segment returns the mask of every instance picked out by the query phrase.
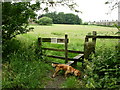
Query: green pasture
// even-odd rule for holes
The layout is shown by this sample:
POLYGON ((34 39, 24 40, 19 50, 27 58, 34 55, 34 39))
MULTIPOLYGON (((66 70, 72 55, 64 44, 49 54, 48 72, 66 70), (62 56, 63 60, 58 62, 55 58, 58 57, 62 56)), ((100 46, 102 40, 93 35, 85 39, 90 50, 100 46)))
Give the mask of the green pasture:
MULTIPOLYGON (((91 34, 92 34, 92 31, 97 31, 97 35, 116 35, 117 29, 113 27, 104 27, 100 26, 86 25, 67 25, 61 24, 63 25, 58 24, 54 24, 52 26, 48 26, 32 25, 28 26, 30 27, 34 27, 34 30, 25 34, 17 36, 17 38, 23 42, 25 42, 26 46, 28 46, 32 43, 34 43, 37 39, 39 37, 45 38, 52 37, 60 38, 64 38, 64 35, 67 34, 68 34, 69 41, 68 48, 68 49, 73 50, 83 51, 84 47, 84 41, 85 37, 88 33, 91 34)), ((96 50, 97 48, 97 47, 104 46, 109 47, 107 48, 111 48, 113 47, 117 44, 117 40, 101 39, 97 39, 97 42, 96 47, 97 45, 96 50)), ((43 47, 50 47, 63 49, 64 48, 64 44, 57 44, 43 43, 43 47)), ((64 53, 62 52, 57 52, 47 51, 49 52, 45 52, 50 55, 52 55, 50 54, 55 55, 64 56, 64 53)), ((69 53, 69 57, 73 57, 77 54, 73 54, 69 53)))
POLYGON ((84 42, 85 36, 89 33, 93 34, 92 33, 92 31, 97 31, 97 35, 117 35, 115 34, 117 31, 117 29, 113 27, 103 27, 99 26, 85 25, 63 25, 55 24, 51 26, 47 26, 33 25, 28 26, 30 27, 34 27, 34 30, 25 34, 17 36, 17 38, 19 38, 21 40, 27 42, 25 41, 31 42, 38 38, 39 37, 51 37, 64 38, 65 33, 68 34, 68 39, 69 37, 70 41, 69 45, 71 45, 69 48, 73 49, 72 48, 73 45, 75 48, 76 44, 83 44, 84 42))
MULTIPOLYGON (((93 83, 95 86, 96 85, 100 84, 100 85, 104 82, 102 78, 98 84, 98 82, 93 80, 94 77, 96 80, 95 72, 89 71, 91 70, 85 71, 89 74, 89 78, 85 80, 78 80, 77 78, 73 77, 69 77, 62 82, 63 83, 56 82, 56 77, 55 79, 49 78, 53 75, 54 68, 52 68, 51 63, 45 63, 48 61, 52 61, 62 63, 64 63, 64 60, 43 57, 38 53, 40 52, 35 52, 40 50, 38 50, 36 40, 37 42, 38 37, 46 38, 49 37, 64 38, 65 33, 69 34, 68 35, 69 41, 68 48, 71 50, 83 51, 84 47, 84 40, 86 35, 92 33, 92 31, 97 31, 98 36, 99 35, 116 35, 117 29, 112 27, 90 26, 92 25, 64 25, 54 24, 50 26, 30 25, 29 27, 34 27, 34 30, 25 34, 18 35, 15 39, 13 39, 7 43, 7 47, 3 55, 5 55, 4 62, 2 69, 2 87, 5 88, 32 88, 43 88, 51 82, 54 87, 58 84, 58 85, 64 88, 70 88, 74 87, 79 88, 86 88, 90 87, 87 82, 93 83), (94 82, 96 82, 96 84, 94 84, 94 82)), ((115 48, 116 44, 117 46, 118 40, 99 39, 97 40, 96 51, 96 55, 98 55, 99 56, 92 59, 96 62, 91 62, 92 67, 91 65, 90 67, 96 70, 101 70, 101 67, 105 67, 109 65, 112 66, 112 65, 115 67, 113 62, 117 61, 114 53, 116 52, 115 48), (110 61, 111 65, 108 61, 110 61)), ((58 44, 42 43, 43 47, 47 47, 63 49, 64 48, 64 44, 58 44)), ((51 55, 64 56, 64 52, 47 51, 43 51, 43 53, 51 55)), ((77 67, 74 68, 78 69, 83 72, 83 69, 81 69, 81 63, 78 63, 77 67)), ((69 57, 71 58, 77 55, 69 52, 69 57)), ((109 82, 114 82, 109 80, 113 80, 114 77, 111 79, 107 77, 109 82)), ((62 79, 58 77, 60 81, 62 79)), ((115 82, 116 82, 117 77, 114 81, 115 82)), ((106 82, 106 85, 110 84, 106 82)), ((99 79, 100 78, 97 78, 98 81, 99 79)), ((101 89, 101 86, 97 86, 100 87, 101 89)))

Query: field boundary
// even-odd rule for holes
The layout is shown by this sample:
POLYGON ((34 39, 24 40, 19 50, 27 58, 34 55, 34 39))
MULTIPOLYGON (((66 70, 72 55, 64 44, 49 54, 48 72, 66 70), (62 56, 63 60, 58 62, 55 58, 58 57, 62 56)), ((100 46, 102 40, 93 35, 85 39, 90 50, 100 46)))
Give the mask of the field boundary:
POLYGON ((65 34, 65 38, 43 38, 39 37, 38 40, 39 45, 41 50, 45 50, 56 51, 64 52, 64 57, 52 55, 44 55, 48 57, 56 58, 60 59, 65 60, 65 63, 68 63, 70 66, 72 64, 76 66, 77 64, 77 62, 82 62, 82 59, 80 59, 84 57, 84 52, 82 51, 68 50, 68 45, 69 41, 68 36, 69 35, 65 34), (64 49, 49 48, 42 48, 42 44, 43 42, 47 42, 59 44, 64 44, 64 49), (68 55, 69 51, 71 53, 76 53, 80 54, 72 58, 69 58, 68 55), (69 63, 72 61, 68 62, 68 60, 71 60, 75 62, 69 63))
POLYGON ((45 55, 45 56, 53 58, 57 58, 60 59, 65 60, 65 64, 73 65, 72 64, 75 66, 77 65, 77 62, 82 62, 83 65, 83 59, 89 59, 90 54, 92 53, 96 54, 95 53, 96 40, 99 39, 103 38, 104 39, 120 39, 120 36, 101 36, 97 35, 97 32, 95 31, 92 32, 93 35, 86 35, 85 40, 84 47, 84 51, 78 51, 72 50, 68 50, 68 45, 69 41, 68 36, 69 35, 65 34, 65 38, 43 38, 39 37, 38 39, 38 43, 41 51, 42 53, 42 50, 56 51, 60 52, 64 52, 64 57, 60 56, 50 55, 45 55), (45 42, 60 44, 64 44, 64 49, 50 48, 42 48, 42 43, 45 42), (71 53, 78 53, 78 55, 72 58, 69 58, 68 55, 69 51, 71 53), (92 42, 89 41, 90 38, 92 38, 92 42), (68 62, 68 60, 72 60, 71 61, 68 62), (73 61, 75 62, 70 62, 73 61))

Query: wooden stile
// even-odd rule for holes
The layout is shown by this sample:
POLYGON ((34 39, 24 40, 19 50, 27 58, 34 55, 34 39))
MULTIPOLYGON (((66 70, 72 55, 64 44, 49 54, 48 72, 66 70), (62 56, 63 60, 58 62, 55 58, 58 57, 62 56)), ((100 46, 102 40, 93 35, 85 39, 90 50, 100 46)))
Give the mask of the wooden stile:
MULTIPOLYGON (((96 37, 97 38, 110 39, 120 39, 120 36, 96 36, 96 37)), ((91 38, 95 37, 94 35, 86 35, 86 38, 91 38)))
POLYGON ((89 58, 89 56, 92 52, 95 53, 95 51, 96 39, 97 35, 96 37, 97 33, 96 31, 93 31, 92 40, 92 42, 89 42, 89 37, 87 37, 87 36, 91 36, 92 35, 87 35, 86 37, 85 37, 84 50, 84 58, 87 59, 89 58))
MULTIPOLYGON (((62 59, 66 61, 65 58, 66 57, 58 56, 50 55, 46 55, 44 56, 55 58, 62 59)), ((69 60, 81 62, 80 60, 73 58, 67 58, 67 60, 69 60)))
POLYGON ((80 54, 76 56, 72 59, 77 59, 76 62, 75 60, 73 64, 75 65, 73 66, 77 66, 77 64, 78 60, 80 60, 80 58, 83 58, 84 54, 80 54))
POLYGON ((68 63, 68 50, 67 52, 68 48, 67 39, 68 37, 66 33, 65 36, 65 63, 68 63))
POLYGON ((71 65, 75 62, 73 61, 69 61, 69 62, 65 64, 67 65, 71 65))
POLYGON ((66 61, 64 62, 68 65, 69 63, 69 65, 73 64, 74 66, 77 65, 77 62, 81 62, 81 59, 79 58, 83 58, 84 54, 84 52, 82 51, 68 50, 68 43, 69 41, 68 36, 69 35, 65 34, 65 38, 43 38, 39 37, 38 40, 41 52, 42 52, 42 49, 45 50, 59 51, 60 51, 64 52, 64 57, 60 56, 49 55, 45 55, 45 56, 55 58, 62 59, 66 61), (60 49, 50 48, 42 48, 42 41, 43 42, 47 42, 60 44, 63 43, 64 45, 64 49, 60 49), (68 58, 68 52, 73 53, 78 53, 81 55, 78 55, 73 58, 68 58), (67 60, 73 60, 71 61, 67 62, 69 61, 67 60))
POLYGON ((85 37, 85 42, 88 42, 89 40, 89 38, 87 37, 85 37))
POLYGON ((42 40, 40 36, 38 39, 38 43, 40 47, 42 44, 42 40))
MULTIPOLYGON (((65 52, 65 49, 60 49, 48 48, 42 48, 43 50, 47 50, 58 51, 65 52)), ((71 53, 76 53, 83 54, 85 52, 81 51, 77 51, 71 50, 66 50, 71 53)))
POLYGON ((42 38, 42 42, 51 42, 51 38, 42 38))
POLYGON ((95 42, 96 44, 96 38, 97 32, 95 31, 93 31, 93 36, 95 37, 92 38, 92 42, 95 42))
POLYGON ((40 36, 38 39, 38 44, 40 48, 40 52, 42 55, 42 38, 40 36))
MULTIPOLYGON (((63 38, 42 38, 42 42, 47 42, 56 43, 60 44, 58 43, 63 43, 64 44, 65 43, 65 39, 63 38)), ((67 40, 67 44, 69 42, 68 38, 67 40)))

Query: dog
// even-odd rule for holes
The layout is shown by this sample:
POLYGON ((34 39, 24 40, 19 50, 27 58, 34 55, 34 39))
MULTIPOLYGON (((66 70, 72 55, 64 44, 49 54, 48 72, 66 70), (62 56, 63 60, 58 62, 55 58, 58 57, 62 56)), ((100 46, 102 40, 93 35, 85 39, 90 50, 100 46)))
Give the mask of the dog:
POLYGON ((67 77, 67 74, 70 73, 75 75, 76 76, 80 76, 81 74, 81 72, 79 70, 75 69, 71 66, 64 64, 53 64, 52 62, 52 66, 55 67, 55 72, 52 77, 54 78, 60 70, 64 70, 65 72, 65 77, 67 77))

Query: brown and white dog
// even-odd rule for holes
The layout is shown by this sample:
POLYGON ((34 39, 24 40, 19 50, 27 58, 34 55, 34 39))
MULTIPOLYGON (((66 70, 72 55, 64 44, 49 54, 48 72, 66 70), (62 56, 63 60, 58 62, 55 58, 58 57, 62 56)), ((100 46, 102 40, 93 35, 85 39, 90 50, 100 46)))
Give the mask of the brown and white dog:
POLYGON ((65 77, 66 77, 68 73, 74 74, 76 76, 80 76, 81 74, 81 72, 79 70, 75 69, 71 66, 64 64, 53 64, 52 62, 52 66, 55 67, 55 72, 52 77, 54 78, 60 70, 64 70, 65 72, 65 77))

